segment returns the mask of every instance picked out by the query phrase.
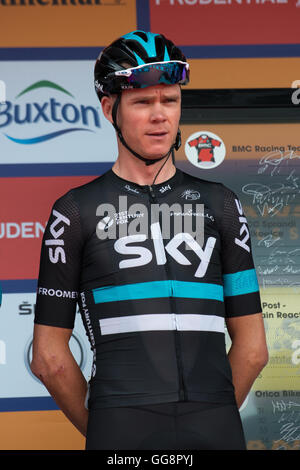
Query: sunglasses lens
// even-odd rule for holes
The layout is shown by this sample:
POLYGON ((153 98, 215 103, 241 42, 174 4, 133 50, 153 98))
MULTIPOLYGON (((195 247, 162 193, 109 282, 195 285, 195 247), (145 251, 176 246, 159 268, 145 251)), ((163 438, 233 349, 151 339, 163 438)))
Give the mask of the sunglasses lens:
POLYGON ((182 84, 186 81, 187 77, 187 70, 185 64, 174 62, 172 63, 144 65, 146 66, 134 69, 131 69, 131 74, 127 79, 127 83, 133 87, 141 88, 157 84, 174 84, 178 83, 182 84))

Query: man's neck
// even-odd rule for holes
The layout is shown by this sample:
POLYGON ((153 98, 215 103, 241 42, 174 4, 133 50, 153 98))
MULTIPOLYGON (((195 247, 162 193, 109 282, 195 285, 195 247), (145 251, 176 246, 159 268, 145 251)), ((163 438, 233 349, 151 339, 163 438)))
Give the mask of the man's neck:
POLYGON ((118 158, 112 167, 112 169, 117 176, 140 185, 151 185, 155 179, 154 184, 160 184, 174 176, 176 169, 172 161, 172 156, 170 155, 166 163, 165 162, 167 157, 151 165, 147 165, 142 161, 133 156, 128 158, 118 158), (158 177, 156 176, 159 171, 158 177))

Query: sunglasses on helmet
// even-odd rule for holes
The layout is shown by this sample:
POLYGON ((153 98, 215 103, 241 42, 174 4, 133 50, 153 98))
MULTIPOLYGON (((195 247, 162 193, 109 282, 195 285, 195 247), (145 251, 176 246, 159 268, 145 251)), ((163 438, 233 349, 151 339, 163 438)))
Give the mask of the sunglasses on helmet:
POLYGON ((139 66, 118 71, 111 73, 106 77, 107 83, 106 89, 111 92, 116 89, 123 90, 133 88, 142 88, 159 84, 186 84, 189 80, 189 65, 187 62, 177 61, 168 61, 164 62, 157 62, 145 64, 139 66))

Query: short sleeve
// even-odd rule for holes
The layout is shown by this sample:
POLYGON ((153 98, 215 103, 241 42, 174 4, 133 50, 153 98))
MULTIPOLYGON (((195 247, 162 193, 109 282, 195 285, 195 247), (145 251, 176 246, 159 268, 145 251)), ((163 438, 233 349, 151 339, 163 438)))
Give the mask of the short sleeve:
POLYGON ((222 184, 224 195, 224 202, 221 229, 221 253, 225 308, 227 317, 240 316, 262 312, 258 281, 253 259, 249 227, 241 203, 235 193, 222 184))
POLYGON ((35 323, 66 328, 73 328, 74 325, 79 288, 81 263, 82 237, 79 210, 71 191, 56 201, 52 208, 50 216, 43 236, 40 263, 35 314, 35 323))

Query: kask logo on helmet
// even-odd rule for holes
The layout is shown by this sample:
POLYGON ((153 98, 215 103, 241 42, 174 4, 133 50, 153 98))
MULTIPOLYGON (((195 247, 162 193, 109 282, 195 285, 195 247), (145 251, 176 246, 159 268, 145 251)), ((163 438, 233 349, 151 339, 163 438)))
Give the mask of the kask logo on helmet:
POLYGON ((74 100, 74 96, 67 90, 58 84, 47 80, 42 80, 34 83, 19 92, 15 99, 15 102, 7 101, 0 109, 0 128, 6 138, 13 142, 18 144, 29 145, 36 144, 51 140, 72 132, 94 132, 94 129, 101 128, 99 112, 95 107, 89 105, 77 104, 69 101, 65 102, 60 101, 58 98, 50 96, 50 92, 57 92, 61 96, 68 97, 74 100), (48 91, 47 101, 36 101, 36 92, 42 89, 48 91), (34 98, 32 102, 28 101, 24 102, 24 96, 28 97, 32 93, 34 93, 34 98), (29 136, 24 138, 24 128, 20 126, 26 126, 29 136), (30 126, 35 126, 37 129, 33 133, 30 126))

